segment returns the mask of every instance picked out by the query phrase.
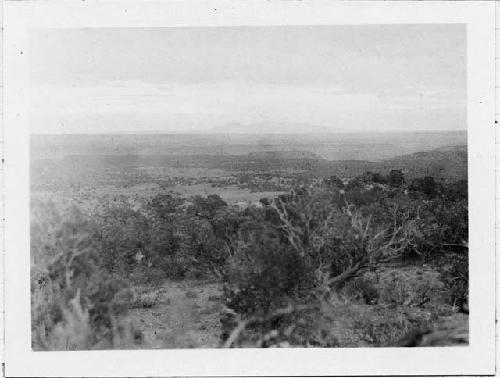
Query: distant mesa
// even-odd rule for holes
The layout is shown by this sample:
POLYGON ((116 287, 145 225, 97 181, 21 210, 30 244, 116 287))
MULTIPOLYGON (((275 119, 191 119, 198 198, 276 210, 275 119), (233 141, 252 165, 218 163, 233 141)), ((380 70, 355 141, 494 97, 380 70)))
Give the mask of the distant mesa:
POLYGON ((435 151, 454 151, 467 152, 467 145, 463 144, 465 145, 449 145, 445 146, 435 149, 435 151))
POLYGON ((308 151, 261 151, 259 152, 251 152, 246 155, 250 158, 257 159, 282 159, 291 160, 295 159, 318 160, 324 160, 322 157, 315 153, 308 151))

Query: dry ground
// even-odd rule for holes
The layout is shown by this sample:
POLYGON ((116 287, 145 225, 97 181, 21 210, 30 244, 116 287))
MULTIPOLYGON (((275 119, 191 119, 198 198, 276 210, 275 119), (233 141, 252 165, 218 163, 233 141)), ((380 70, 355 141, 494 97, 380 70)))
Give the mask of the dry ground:
MULTIPOLYGON (((174 348, 215 348, 220 346, 220 336, 221 332, 220 313, 223 306, 221 299, 221 284, 213 281, 185 280, 183 281, 167 281, 155 288, 136 288, 142 301, 137 302, 127 314, 128 320, 133 322, 142 332, 144 336, 143 348, 165 349, 174 348)), ((364 347, 373 346, 373 339, 383 335, 385 339, 393 333, 395 338, 391 344, 399 338, 401 330, 407 332, 411 330, 411 324, 401 325, 403 314, 409 314, 411 318, 429 319, 434 333, 426 336, 425 346, 468 344, 468 315, 454 313, 448 309, 441 314, 435 307, 417 308, 406 305, 393 306, 385 304, 369 305, 347 301, 343 303, 339 302, 332 310, 331 330, 336 336, 340 347, 364 347)))
POLYGON ((156 302, 151 308, 136 308, 129 311, 128 316, 144 334, 146 342, 144 347, 151 348, 213 348, 219 345, 220 325, 219 316, 221 308, 220 296, 222 291, 219 283, 191 280, 186 280, 181 282, 167 281, 155 290, 156 302))

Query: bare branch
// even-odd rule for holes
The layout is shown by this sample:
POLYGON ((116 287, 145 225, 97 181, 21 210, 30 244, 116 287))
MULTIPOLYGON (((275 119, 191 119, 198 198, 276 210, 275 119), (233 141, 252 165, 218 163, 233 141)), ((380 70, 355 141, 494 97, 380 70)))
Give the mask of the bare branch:
POLYGON ((264 322, 271 320, 276 317, 290 314, 294 312, 299 311, 306 310, 312 308, 312 305, 293 306, 289 303, 288 306, 274 311, 264 316, 255 315, 243 320, 243 319, 239 321, 237 326, 233 330, 228 338, 225 342, 222 347, 226 348, 230 348, 232 344, 236 341, 241 334, 246 328, 249 325, 253 323, 264 322))
POLYGON ((282 223, 282 228, 285 232, 290 243, 295 250, 303 257, 307 254, 302 244, 300 232, 296 227, 292 224, 285 206, 279 197, 278 199, 281 206, 277 206, 275 199, 271 204, 271 206, 278 214, 282 223))

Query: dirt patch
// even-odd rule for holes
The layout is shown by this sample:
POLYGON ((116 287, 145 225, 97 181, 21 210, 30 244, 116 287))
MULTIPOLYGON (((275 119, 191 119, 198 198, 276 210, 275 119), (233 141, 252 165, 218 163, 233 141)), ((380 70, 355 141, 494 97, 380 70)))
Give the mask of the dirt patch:
POLYGON ((166 282, 158 288, 151 290, 156 292, 157 302, 151 308, 134 308, 129 311, 128 316, 143 333, 145 341, 143 348, 213 348, 218 346, 219 342, 220 328, 219 313, 222 305, 220 301, 214 301, 213 297, 220 297, 221 291, 221 284, 212 282, 187 280, 182 282, 166 282))

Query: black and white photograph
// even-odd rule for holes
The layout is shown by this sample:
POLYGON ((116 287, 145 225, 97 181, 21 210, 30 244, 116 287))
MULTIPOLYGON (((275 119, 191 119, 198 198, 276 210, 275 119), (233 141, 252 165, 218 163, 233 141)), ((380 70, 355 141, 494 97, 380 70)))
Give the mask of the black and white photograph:
POLYGON ((367 349, 406 348, 446 350, 467 349, 473 342, 470 315, 475 311, 471 290, 471 255, 481 253, 470 248, 471 204, 471 166, 470 140, 477 140, 470 108, 470 30, 465 22, 268 23, 268 24, 190 25, 35 27, 25 30, 22 55, 26 78, 22 93, 27 104, 20 116, 27 126, 29 251, 29 342, 30 352, 225 349, 367 349))
POLYGON ((467 345, 468 341, 468 231, 465 27, 461 25, 371 25, 367 26, 275 26, 267 27, 35 30, 30 34, 32 99, 30 161, 31 219, 32 341, 34 350, 65 350, 111 348, 326 347, 467 345))

